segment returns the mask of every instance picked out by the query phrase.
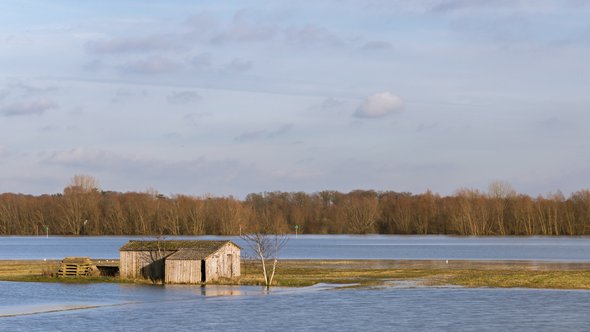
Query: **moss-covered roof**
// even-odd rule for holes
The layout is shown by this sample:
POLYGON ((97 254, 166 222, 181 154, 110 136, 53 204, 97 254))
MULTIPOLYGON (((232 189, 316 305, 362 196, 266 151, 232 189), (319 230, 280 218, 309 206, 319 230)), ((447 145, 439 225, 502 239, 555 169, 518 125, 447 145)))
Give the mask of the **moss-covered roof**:
POLYGON ((182 249, 192 249, 211 252, 215 251, 224 245, 229 243, 237 247, 232 241, 226 240, 159 240, 147 241, 131 240, 124 245, 118 250, 123 251, 148 251, 159 250, 176 251, 182 249))
POLYGON ((177 251, 171 255, 165 258, 167 260, 201 260, 205 259, 209 256, 216 252, 219 248, 217 249, 181 249, 177 251))

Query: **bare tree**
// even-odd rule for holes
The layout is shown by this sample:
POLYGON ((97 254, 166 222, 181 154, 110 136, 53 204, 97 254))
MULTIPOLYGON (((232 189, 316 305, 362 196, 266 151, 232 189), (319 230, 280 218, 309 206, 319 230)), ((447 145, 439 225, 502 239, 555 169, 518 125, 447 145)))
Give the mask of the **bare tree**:
POLYGON ((351 193, 344 201, 344 208, 343 206, 344 217, 350 229, 357 234, 367 234, 375 232, 375 225, 378 218, 379 209, 377 197, 365 197, 351 193))
POLYGON ((70 184, 64 189, 64 194, 73 193, 71 192, 80 193, 87 193, 99 190, 98 181, 94 176, 78 174, 73 176, 70 180, 70 184))
POLYGON ((61 200, 63 212, 63 222, 67 229, 67 233, 74 235, 83 235, 83 229, 88 220, 96 222, 100 213, 98 204, 100 197, 97 180, 91 176, 87 175, 75 175, 71 180, 69 185, 65 187, 61 200))
POLYGON ((502 199, 512 198, 518 195, 517 194, 513 187, 507 182, 497 180, 490 183, 488 189, 488 194, 489 198, 502 199))
POLYGON ((250 233, 242 235, 241 237, 256 256, 260 263, 266 287, 270 289, 275 274, 280 252, 286 245, 288 241, 288 237, 286 233, 270 233, 258 231, 259 232, 250 233))
POLYGON ((144 266, 141 272, 144 277, 149 277, 153 283, 158 283, 156 282, 164 283, 165 265, 164 258, 171 253, 166 245, 166 237, 163 235, 159 235, 148 241, 152 241, 154 247, 150 249, 145 257, 144 255, 144 259, 147 260, 148 265, 144 266))

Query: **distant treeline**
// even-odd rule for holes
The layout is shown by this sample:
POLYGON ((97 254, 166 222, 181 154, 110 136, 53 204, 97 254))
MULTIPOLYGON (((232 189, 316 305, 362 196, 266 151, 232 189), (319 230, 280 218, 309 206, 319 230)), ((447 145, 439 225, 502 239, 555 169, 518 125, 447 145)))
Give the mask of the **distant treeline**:
POLYGON ((168 197, 152 192, 129 192, 123 193, 98 190, 92 177, 76 176, 62 194, 36 196, 7 193, 0 195, 0 235, 44 235, 47 230, 50 234, 69 235, 230 235, 270 228, 277 232, 293 232, 297 225, 299 233, 316 234, 442 234, 465 235, 590 235, 590 190, 575 192, 567 198, 560 193, 535 198, 515 193, 508 184, 498 182, 490 185, 490 191, 483 193, 475 190, 461 189, 451 196, 441 196, 429 192, 418 194, 358 190, 347 193, 324 191, 313 193, 293 192, 271 192, 249 195, 243 200, 230 197, 198 197, 179 195, 168 197))

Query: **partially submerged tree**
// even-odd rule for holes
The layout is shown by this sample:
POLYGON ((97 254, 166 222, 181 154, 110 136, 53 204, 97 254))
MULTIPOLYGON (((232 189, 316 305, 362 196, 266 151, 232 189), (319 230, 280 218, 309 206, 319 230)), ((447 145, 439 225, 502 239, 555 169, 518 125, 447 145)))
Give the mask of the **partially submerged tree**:
POLYGON ((265 284, 267 288, 271 288, 279 257, 280 252, 284 248, 288 241, 288 237, 286 233, 258 231, 253 233, 244 234, 240 237, 244 240, 260 262, 265 284))

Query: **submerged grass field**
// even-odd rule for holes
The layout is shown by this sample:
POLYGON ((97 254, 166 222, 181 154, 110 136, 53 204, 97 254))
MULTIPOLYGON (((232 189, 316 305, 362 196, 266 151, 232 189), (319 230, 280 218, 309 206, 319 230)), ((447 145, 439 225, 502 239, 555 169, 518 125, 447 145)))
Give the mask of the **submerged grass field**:
MULTIPOLYGON (((590 289, 590 265, 583 263, 508 262, 486 261, 455 261, 451 262, 433 261, 355 260, 347 261, 337 260, 333 261, 315 260, 292 260, 281 262, 277 269, 276 284, 282 286, 306 286, 318 283, 333 283, 356 284, 360 286, 373 286, 410 281, 417 286, 440 286, 449 285, 469 287, 494 287, 509 288, 513 287, 532 288, 577 289, 590 289)), ((259 265, 253 262, 243 264, 244 274, 242 278, 242 283, 251 284, 262 284, 263 280, 259 275, 259 265)))
MULTIPOLYGON (((279 262, 275 278, 276 286, 299 287, 322 283, 355 284, 362 287, 389 285, 398 282, 404 282, 416 286, 442 286, 449 285, 469 287, 532 288, 573 289, 590 289, 590 263, 565 263, 510 261, 407 261, 385 260, 287 260, 279 262)), ((0 280, 9 281, 64 282, 86 283, 101 282, 137 282, 111 277, 73 278, 55 278, 50 275, 58 269, 59 261, 25 260, 0 260, 0 280)), ((242 265, 242 275, 239 283, 243 285, 263 285, 263 280, 258 262, 244 261, 242 265)))

